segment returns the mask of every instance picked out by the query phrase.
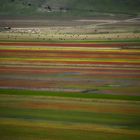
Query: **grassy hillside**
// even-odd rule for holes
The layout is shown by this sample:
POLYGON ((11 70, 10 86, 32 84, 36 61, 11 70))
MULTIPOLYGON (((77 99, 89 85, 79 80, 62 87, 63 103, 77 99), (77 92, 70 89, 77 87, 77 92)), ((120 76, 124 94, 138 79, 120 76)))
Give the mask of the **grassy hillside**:
POLYGON ((39 16, 54 17, 58 16, 58 15, 63 17, 65 16, 72 17, 76 16, 82 17, 86 16, 87 17, 91 17, 97 15, 110 15, 111 13, 116 14, 134 14, 136 15, 140 13, 139 4, 140 6, 140 0, 85 0, 87 1, 83 0, 57 0, 1 0, 0 3, 1 6, 0 11, 0 15, 3 16, 39 16))

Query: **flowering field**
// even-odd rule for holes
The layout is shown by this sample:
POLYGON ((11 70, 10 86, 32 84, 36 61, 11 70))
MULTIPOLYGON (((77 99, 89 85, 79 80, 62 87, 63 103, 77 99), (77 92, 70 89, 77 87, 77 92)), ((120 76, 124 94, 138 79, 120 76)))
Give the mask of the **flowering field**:
POLYGON ((96 94, 107 94, 120 95, 139 96, 139 92, 140 64, 140 54, 139 47, 140 43, 104 43, 100 44, 94 43, 28 43, 19 42, 15 43, 10 43, 0 42, 0 87, 3 89, 23 89, 36 90, 57 91, 74 92, 96 94))
POLYGON ((58 42, 50 43, 45 42, 41 43, 37 42, 0 42, 0 137, 4 140, 10 139, 29 140, 70 140, 103 139, 118 140, 131 140, 133 139, 138 140, 140 137, 139 129, 140 105, 140 57, 139 42, 111 42, 94 43, 90 42, 80 43, 58 42))

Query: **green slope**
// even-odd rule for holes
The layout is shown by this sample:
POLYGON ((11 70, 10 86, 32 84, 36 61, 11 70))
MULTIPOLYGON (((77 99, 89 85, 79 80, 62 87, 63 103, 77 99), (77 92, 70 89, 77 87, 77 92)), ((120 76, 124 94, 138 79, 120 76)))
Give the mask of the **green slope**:
POLYGON ((97 15, 106 15, 106 13, 121 14, 134 14, 136 15, 140 13, 140 7, 139 9, 140 1, 140 0, 0 0, 0 4, 1 6, 0 11, 0 15, 3 16, 37 16, 54 17, 58 16, 58 15, 63 17, 64 16, 72 17, 76 16, 82 17, 86 16, 87 17, 91 17, 97 15))

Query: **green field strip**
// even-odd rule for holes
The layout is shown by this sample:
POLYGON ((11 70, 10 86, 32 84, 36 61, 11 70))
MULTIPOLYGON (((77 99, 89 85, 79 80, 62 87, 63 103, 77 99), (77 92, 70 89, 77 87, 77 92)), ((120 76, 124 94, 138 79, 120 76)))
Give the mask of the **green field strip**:
POLYGON ((44 39, 46 40, 42 39, 35 39, 37 38, 33 39, 20 39, 20 38, 16 40, 14 39, 8 39, 3 37, 3 35, 0 35, 1 37, 0 42, 48 42, 53 43, 57 42, 64 43, 80 43, 78 42, 82 43, 80 42, 85 43, 120 43, 118 42, 123 43, 133 43, 138 42, 139 44, 140 40, 140 39, 119 39, 105 40, 102 39, 98 40, 100 39, 96 40, 98 39, 94 40, 76 40, 78 39, 73 40, 69 39, 65 40, 60 40, 56 39, 58 40, 52 39, 54 40, 44 39))
POLYGON ((0 134, 2 139, 4 140, 11 139, 9 140, 13 140, 16 138, 15 137, 20 139, 21 140, 47 140, 45 139, 52 140, 59 140, 57 139, 66 140, 72 140, 70 139, 77 140, 81 140, 92 139, 97 140, 101 139, 108 140, 108 137, 110 137, 110 140, 133 140, 131 139, 139 140, 140 135, 136 135, 138 132, 131 130, 133 131, 123 130, 119 129, 107 128, 103 126, 93 126, 92 131, 86 130, 83 128, 86 127, 81 125, 81 127, 84 129, 76 129, 77 125, 74 125, 75 128, 70 128, 73 126, 69 124, 59 124, 40 122, 34 122, 22 120, 7 119, 3 119, 1 120, 0 121, 0 134))
POLYGON ((70 98, 52 97, 41 97, 35 96, 37 97, 26 96, 10 95, 12 96, 6 95, 0 95, 0 106, 1 108, 16 109, 20 109, 18 108, 25 109, 39 109, 43 110, 47 109, 56 110, 76 111, 93 112, 98 114, 99 113, 105 113, 112 114, 114 113, 120 115, 127 115, 131 117, 135 116, 139 116, 140 114, 139 110, 140 104, 138 101, 127 101, 115 100, 93 99, 80 99, 70 98))
POLYGON ((84 123, 91 124, 96 124, 114 126, 122 128, 133 129, 138 129, 140 128, 139 121, 139 115, 128 115, 112 113, 99 113, 83 111, 74 111, 68 110, 70 111, 58 109, 57 110, 51 109, 29 109, 19 108, 3 107, 0 106, 0 118, 10 118, 30 120, 34 120, 51 121, 55 121, 67 123, 71 123, 69 122, 75 123, 86 124, 84 123))
POLYGON ((124 95, 119 95, 103 94, 98 94, 94 93, 96 94, 92 93, 93 94, 87 93, 80 93, 64 92, 54 92, 44 91, 40 91, 24 90, 8 89, 0 89, 0 94, 9 95, 19 95, 34 96, 45 96, 60 97, 66 97, 77 98, 98 99, 104 99, 119 100, 125 100, 140 101, 140 96, 132 96, 126 95, 128 96, 124 95))

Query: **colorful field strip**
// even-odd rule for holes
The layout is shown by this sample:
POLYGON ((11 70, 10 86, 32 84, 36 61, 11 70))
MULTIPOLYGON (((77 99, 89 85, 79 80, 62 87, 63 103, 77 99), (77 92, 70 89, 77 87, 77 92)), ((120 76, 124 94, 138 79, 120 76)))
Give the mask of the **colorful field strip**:
POLYGON ((139 120, 140 116, 140 43, 135 43, 120 42, 115 43, 111 42, 101 43, 51 43, 47 42, 41 43, 29 42, 23 43, 25 42, 0 42, 0 139, 5 140, 88 140, 140 140, 140 124, 139 120))
POLYGON ((0 76, 3 80, 0 80, 0 87, 9 88, 9 87, 13 88, 18 87, 16 88, 36 89, 34 88, 47 89, 58 89, 58 88, 66 90, 78 90, 82 92, 87 92, 89 91, 93 94, 120 94, 124 95, 125 94, 139 96, 140 91, 138 87, 140 86, 137 82, 140 78, 140 44, 138 43, 81 43, 50 43, 14 42, 5 43, 7 42, 0 42, 0 76), (137 88, 133 91, 125 93, 122 88, 134 87, 136 82, 137 88), (23 79, 24 75, 30 75, 30 79, 27 80, 23 79), (11 77, 8 78, 7 74, 11 74, 10 73, 15 75, 15 77, 11 79, 11 77), (79 77, 83 80, 87 77, 85 82, 75 80, 79 77), (96 78, 96 82, 92 82, 94 78, 96 78), (126 83, 120 82, 126 80, 128 81, 126 83), (41 77, 46 77, 46 80, 42 79, 41 77), (36 73, 36 78, 32 79, 36 73), (51 80, 47 80, 48 76, 51 80), (54 76, 57 79, 53 79, 54 76), (117 88, 117 91, 113 90, 117 88), (102 79, 106 78, 106 80, 102 79))

